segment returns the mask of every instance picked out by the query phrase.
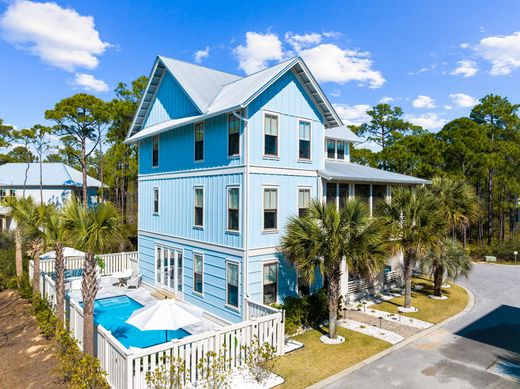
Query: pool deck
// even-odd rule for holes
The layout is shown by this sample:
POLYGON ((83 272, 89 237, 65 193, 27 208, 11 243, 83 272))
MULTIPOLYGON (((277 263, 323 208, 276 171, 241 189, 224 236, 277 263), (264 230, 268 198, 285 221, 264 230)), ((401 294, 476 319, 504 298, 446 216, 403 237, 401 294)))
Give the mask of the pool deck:
MULTIPOLYGON (((97 293, 96 300, 106 298, 126 295, 141 304, 145 307, 153 305, 160 300, 152 295, 153 291, 145 287, 135 288, 117 287, 117 280, 110 276, 106 276, 101 278, 100 288, 97 293)), ((192 335, 195 335, 221 328, 222 326, 206 317, 202 316, 200 322, 184 327, 182 328, 187 331, 192 335)), ((196 307, 180 300, 176 300, 178 304, 189 312, 202 313, 203 311, 196 307)), ((69 291, 69 296, 77 302, 82 302, 82 295, 80 290, 75 290, 73 291, 69 291)))

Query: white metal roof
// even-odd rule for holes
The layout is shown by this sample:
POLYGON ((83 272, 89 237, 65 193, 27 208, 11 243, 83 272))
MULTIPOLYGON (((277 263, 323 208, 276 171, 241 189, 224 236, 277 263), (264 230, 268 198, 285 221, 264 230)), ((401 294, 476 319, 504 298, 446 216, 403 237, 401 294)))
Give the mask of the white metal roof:
POLYGON ((328 137, 336 139, 345 140, 345 141, 359 143, 364 141, 355 134, 346 126, 339 126, 325 129, 325 137, 328 137))
POLYGON ((408 184, 429 184, 430 181, 402 174, 390 172, 383 170, 348 162, 332 161, 325 161, 325 169, 319 171, 320 176, 321 176, 327 180, 342 181, 364 182, 371 183, 385 183, 408 184))
MULTIPOLYGON (((231 74, 160 56, 156 61, 150 77, 149 83, 127 136, 127 142, 131 142, 144 137, 144 135, 136 136, 142 129, 148 108, 150 108, 164 71, 169 71, 172 75, 177 80, 200 111, 199 120, 225 112, 244 107, 284 74, 288 71, 292 71, 300 81, 325 118, 325 127, 342 126, 341 120, 313 77, 301 58, 297 57, 286 61, 243 78, 231 74)), ((164 122, 158 127, 153 126, 158 132, 151 130, 146 132, 146 137, 179 126, 173 120, 164 122)))
MULTIPOLYGON (((5 187, 23 187, 27 169, 27 177, 25 186, 34 186, 39 187, 40 183, 40 163, 8 163, 0 166, 0 186, 5 187)), ((82 187, 82 173, 79 171, 63 163, 43 163, 42 170, 42 182, 44 187, 82 187)), ((87 187, 101 187, 101 182, 92 177, 87 176, 87 187)))

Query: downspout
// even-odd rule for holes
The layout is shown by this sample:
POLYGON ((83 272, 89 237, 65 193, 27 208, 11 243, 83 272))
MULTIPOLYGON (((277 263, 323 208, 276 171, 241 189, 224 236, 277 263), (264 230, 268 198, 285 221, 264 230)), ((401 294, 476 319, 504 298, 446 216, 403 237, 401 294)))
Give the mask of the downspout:
MULTIPOLYGON (((244 296, 243 301, 244 303, 243 320, 249 320, 249 309, 248 305, 249 295, 249 276, 248 272, 249 262, 249 213, 248 209, 249 199, 249 124, 248 119, 244 117, 239 114, 240 111, 233 111, 232 114, 244 123, 243 137, 244 173, 243 177, 242 200, 244 216, 243 219, 244 223, 243 230, 243 245, 244 249, 243 264, 243 294, 244 296)), ((248 109, 246 106, 245 111, 245 116, 247 117, 248 113, 248 109)))

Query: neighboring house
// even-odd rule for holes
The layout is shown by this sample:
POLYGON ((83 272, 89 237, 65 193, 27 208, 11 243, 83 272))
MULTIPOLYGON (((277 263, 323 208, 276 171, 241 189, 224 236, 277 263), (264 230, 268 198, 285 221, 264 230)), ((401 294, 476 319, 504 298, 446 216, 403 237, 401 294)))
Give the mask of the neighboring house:
MULTIPOLYGON (((300 294, 306 287, 299 284, 296 269, 279 254, 278 247, 288 217, 302 213, 312 198, 321 198, 341 204, 349 197, 362 197, 373 210, 375 203, 391 195, 390 184, 422 184, 428 181, 350 163, 350 143, 360 141, 342 122, 301 58, 292 59, 244 78, 231 74, 159 56, 155 62, 148 85, 127 137, 127 142, 139 144, 139 195, 138 238, 139 266, 146 284, 171 291, 181 298, 231 322, 237 322, 247 317, 246 300, 266 304, 281 302, 286 296, 300 294)), ((345 272, 342 288, 346 291, 349 272, 345 272)), ((389 260, 389 265, 398 268, 398 262, 389 260)))
MULTIPOLYGON (((42 163, 42 188, 43 202, 47 204, 53 204, 60 206, 73 195, 81 199, 83 197, 82 190, 82 173, 75 169, 62 163, 42 163)), ((0 166, 0 202, 7 196, 27 197, 31 196, 35 201, 39 203, 41 198, 40 193, 40 163, 8 163, 0 166)), ((8 230, 14 228, 14 223, 10 216, 10 208, 0 205, 0 231, 8 230)), ((101 182, 87 175, 88 195, 89 204, 95 203, 97 199, 97 192, 99 187, 101 187, 101 182)))

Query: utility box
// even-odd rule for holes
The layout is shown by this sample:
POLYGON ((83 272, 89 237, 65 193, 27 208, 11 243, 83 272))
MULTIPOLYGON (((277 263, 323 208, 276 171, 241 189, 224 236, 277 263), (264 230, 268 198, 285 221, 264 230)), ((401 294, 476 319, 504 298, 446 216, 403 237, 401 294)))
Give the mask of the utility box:
POLYGON ((485 256, 486 263, 487 262, 496 262, 496 257, 494 256, 485 256))

